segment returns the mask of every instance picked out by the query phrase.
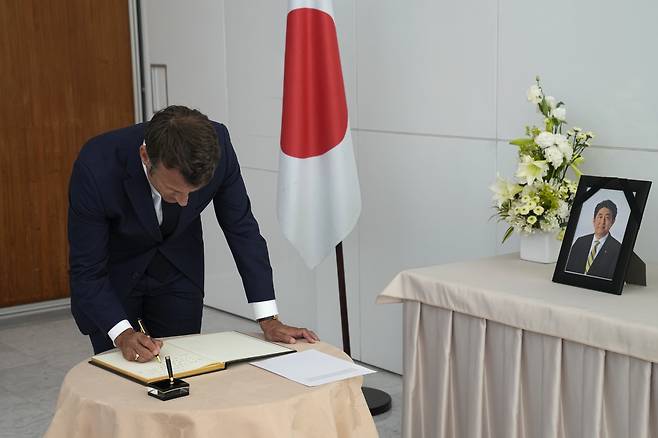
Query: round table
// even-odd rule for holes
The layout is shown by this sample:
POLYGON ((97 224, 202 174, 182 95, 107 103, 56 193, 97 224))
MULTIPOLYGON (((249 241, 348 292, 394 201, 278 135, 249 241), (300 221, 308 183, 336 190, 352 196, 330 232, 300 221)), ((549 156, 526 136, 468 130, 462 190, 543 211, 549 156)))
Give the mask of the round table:
MULTIPOLYGON (((70 370, 63 381, 54 417, 45 436, 49 438, 96 437, 184 438, 201 437, 269 437, 312 437, 316 438, 333 437, 378 437, 377 431, 361 391, 362 376, 315 387, 307 387, 246 363, 234 364, 222 371, 184 379, 190 384, 190 396, 163 402, 147 395, 146 387, 82 361, 70 370)), ((343 352, 326 343, 309 344, 301 342, 289 346, 299 351, 312 348, 337 357, 348 358, 343 352)))

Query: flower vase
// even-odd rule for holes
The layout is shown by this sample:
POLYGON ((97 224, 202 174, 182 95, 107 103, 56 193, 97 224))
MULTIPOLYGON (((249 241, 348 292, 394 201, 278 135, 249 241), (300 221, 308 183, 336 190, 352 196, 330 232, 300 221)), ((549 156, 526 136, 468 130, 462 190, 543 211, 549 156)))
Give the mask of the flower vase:
POLYGON ((530 234, 521 233, 520 242, 520 259, 540 263, 553 263, 557 261, 559 254, 562 241, 557 239, 557 234, 547 232, 540 231, 530 234))

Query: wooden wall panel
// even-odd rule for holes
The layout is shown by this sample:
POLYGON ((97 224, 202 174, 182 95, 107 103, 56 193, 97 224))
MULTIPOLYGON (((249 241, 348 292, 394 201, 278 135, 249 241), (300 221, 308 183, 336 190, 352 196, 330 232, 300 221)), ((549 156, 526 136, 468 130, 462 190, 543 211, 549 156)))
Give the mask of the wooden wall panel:
POLYGON ((128 4, 126 0, 95 1, 91 0, 1 0, 0 5, 0 307, 59 298, 68 296, 68 261, 66 229, 68 200, 67 196, 68 182, 73 161, 83 143, 89 138, 101 132, 134 123, 128 4))

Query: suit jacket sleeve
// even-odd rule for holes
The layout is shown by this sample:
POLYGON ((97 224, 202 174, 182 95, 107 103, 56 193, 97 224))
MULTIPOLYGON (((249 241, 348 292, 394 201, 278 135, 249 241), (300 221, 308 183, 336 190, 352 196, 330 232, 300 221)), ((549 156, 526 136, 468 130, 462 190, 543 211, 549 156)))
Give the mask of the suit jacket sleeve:
POLYGON ((224 179, 213 200, 216 217, 223 231, 243 282, 248 302, 255 302, 271 300, 275 298, 270 262, 266 243, 260 232, 258 225, 251 211, 251 204, 241 175, 240 168, 235 152, 231 144, 227 129, 223 125, 219 138, 220 143, 224 146, 222 151, 224 155, 220 161, 222 168, 216 170, 223 173, 224 179))
POLYGON ((74 164, 69 189, 68 234, 70 250, 69 258, 72 310, 81 312, 101 330, 106 333, 118 322, 128 318, 109 280, 108 267, 108 256, 109 225, 95 181, 89 168, 79 159, 74 164))

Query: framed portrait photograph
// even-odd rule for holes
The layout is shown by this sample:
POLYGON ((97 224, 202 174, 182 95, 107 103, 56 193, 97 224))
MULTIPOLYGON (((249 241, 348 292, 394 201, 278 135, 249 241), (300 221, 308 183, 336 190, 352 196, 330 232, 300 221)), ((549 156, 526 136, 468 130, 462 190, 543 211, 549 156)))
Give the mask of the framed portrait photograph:
POLYGON ((645 181, 583 175, 580 179, 552 281, 615 294, 621 294, 629 267, 629 263, 642 263, 633 251, 651 185, 651 181, 645 181))

